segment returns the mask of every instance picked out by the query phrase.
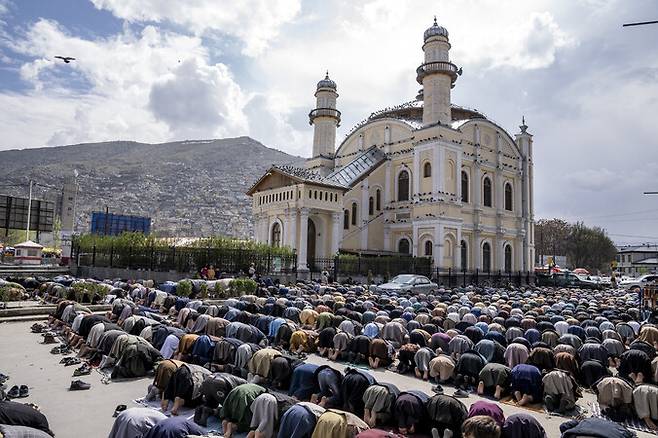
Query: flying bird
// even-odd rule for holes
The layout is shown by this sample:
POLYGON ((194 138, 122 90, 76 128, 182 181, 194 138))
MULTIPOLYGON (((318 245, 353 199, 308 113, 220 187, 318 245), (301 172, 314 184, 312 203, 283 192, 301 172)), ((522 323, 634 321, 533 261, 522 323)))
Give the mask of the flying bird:
POLYGON ((61 59, 63 62, 68 64, 69 63, 74 60, 76 60, 76 58, 72 57, 55 56, 54 58, 61 59))

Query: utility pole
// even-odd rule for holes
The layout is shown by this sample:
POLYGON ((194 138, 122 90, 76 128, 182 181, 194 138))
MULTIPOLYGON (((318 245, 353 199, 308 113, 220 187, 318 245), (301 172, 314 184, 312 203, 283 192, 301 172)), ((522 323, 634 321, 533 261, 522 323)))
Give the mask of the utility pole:
POLYGON ((33 182, 31 178, 29 181, 29 190, 28 209, 27 218, 26 235, 26 239, 24 240, 28 241, 29 239, 30 226, 31 216, 32 194, 32 192, 33 182))

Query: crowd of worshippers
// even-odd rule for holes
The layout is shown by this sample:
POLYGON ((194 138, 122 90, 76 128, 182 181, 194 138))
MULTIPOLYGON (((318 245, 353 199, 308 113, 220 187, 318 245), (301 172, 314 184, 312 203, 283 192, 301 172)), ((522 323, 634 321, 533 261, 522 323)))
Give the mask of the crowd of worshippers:
MULTIPOLYGON (((159 428, 199 433, 197 424, 205 425, 211 415, 221 419, 225 436, 249 431, 249 438, 293 437, 336 438, 359 436, 374 438, 393 429, 401 435, 431 434, 435 437, 545 436, 542 427, 531 417, 519 414, 505 419, 498 404, 480 400, 469 409, 458 399, 473 391, 496 399, 513 398, 518 405, 543 404, 548 411, 567 414, 573 411, 584 387, 595 391, 603 414, 619 422, 637 416, 653 429, 658 418, 658 359, 656 353, 658 327, 641 321, 636 294, 622 295, 614 291, 481 289, 473 287, 439 291, 433 295, 399 296, 371 293, 363 287, 298 283, 293 287, 271 286, 255 294, 227 300, 220 306, 125 282, 121 293, 111 294, 112 310, 106 316, 93 314, 79 303, 60 300, 51 322, 93 367, 112 368, 111 378, 146 376, 155 367, 155 377, 147 398, 160 400, 162 411, 173 415, 157 419, 157 410, 130 408, 117 416, 112 437, 128 437, 136 426, 150 431, 144 436, 157 437, 159 428), (310 353, 364 367, 389 369, 436 383, 433 396, 415 391, 401 392, 391 384, 377 383, 370 373, 351 367, 344 374, 332 367, 307 364, 302 359, 310 353), (175 417, 183 407, 196 409, 194 422, 175 417), (444 394, 442 385, 448 383, 458 388, 453 395, 444 394)), ((564 424, 563 436, 630 436, 626 430, 604 420, 594 418, 564 424)))

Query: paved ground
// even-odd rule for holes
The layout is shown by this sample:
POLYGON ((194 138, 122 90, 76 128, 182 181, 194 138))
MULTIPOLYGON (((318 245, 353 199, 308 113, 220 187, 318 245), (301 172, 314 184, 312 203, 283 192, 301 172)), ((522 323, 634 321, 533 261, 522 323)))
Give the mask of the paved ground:
MULTIPOLYGON (((144 395, 151 378, 145 378, 119 382, 113 382, 108 385, 101 383, 100 374, 95 372, 81 379, 92 384, 90 391, 68 391, 74 366, 68 367, 58 364, 62 356, 49 354, 52 345, 39 345, 40 335, 29 333, 29 328, 32 323, 0 323, 0 372, 10 375, 9 387, 15 384, 27 384, 30 389, 30 396, 19 401, 37 403, 49 420, 52 429, 58 438, 81 437, 102 437, 108 434, 113 422, 112 414, 116 405, 123 404, 134 406, 130 401, 144 395)), ((378 381, 392 383, 402 390, 418 389, 432 395, 431 385, 416 378, 382 370, 371 371, 378 381)), ((537 413, 505 404, 500 404, 506 416, 521 412, 528 413, 535 416, 546 429, 549 438, 560 438, 559 425, 566 420, 560 417, 537 413)), ((331 362, 316 356, 310 356, 306 361, 318 364, 327 364, 331 362)), ((481 398, 472 395, 462 401, 468 406, 481 398)), ((586 394, 579 404, 586 406, 586 402, 594 399, 593 394, 586 394)), ((645 433, 638 433, 638 437, 643 438, 656 437, 645 433)), ((332 366, 343 369, 343 365, 331 361, 332 366)), ((446 394, 452 394, 453 388, 446 386, 446 394)))

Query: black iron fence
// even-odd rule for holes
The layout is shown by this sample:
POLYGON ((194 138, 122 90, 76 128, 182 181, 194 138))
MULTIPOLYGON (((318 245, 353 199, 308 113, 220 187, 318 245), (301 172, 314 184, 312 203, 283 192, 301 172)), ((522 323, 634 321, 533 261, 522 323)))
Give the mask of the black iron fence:
POLYGON ((79 266, 96 267, 119 268, 150 271, 192 273, 198 272, 203 266, 212 265, 218 275, 222 273, 236 274, 240 272, 247 273, 252 263, 259 275, 274 274, 283 274, 296 272, 296 254, 281 255, 276 253, 242 249, 193 248, 173 246, 165 249, 145 248, 99 249, 95 247, 86 252, 81 251, 79 247, 75 248, 73 256, 79 266))
POLYGON ((474 270, 457 270, 450 268, 435 268, 433 272, 432 278, 437 284, 448 287, 453 287, 473 285, 480 286, 521 286, 534 284, 534 273, 525 271, 483 271, 478 269, 474 270))
POLYGON ((389 279, 399 274, 415 274, 431 276, 432 272, 432 259, 425 257, 395 256, 372 256, 350 255, 341 255, 331 258, 315 258, 309 261, 309 270, 312 275, 325 271, 334 278, 339 279, 343 279, 347 277, 360 277, 377 276, 389 279))

